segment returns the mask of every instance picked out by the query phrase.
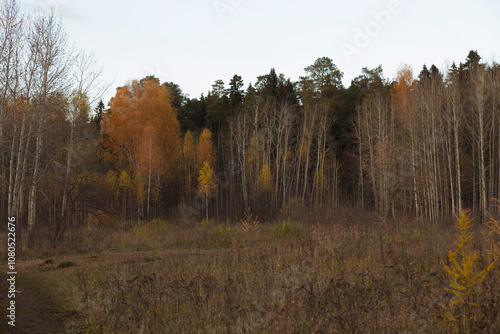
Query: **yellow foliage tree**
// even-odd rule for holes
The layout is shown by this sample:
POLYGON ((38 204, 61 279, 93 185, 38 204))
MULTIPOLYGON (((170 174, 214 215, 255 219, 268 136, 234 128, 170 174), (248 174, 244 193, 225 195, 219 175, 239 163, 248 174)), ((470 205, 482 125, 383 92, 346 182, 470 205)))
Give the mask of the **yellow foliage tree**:
POLYGON ((208 197, 213 194, 216 188, 216 180, 214 172, 212 168, 209 163, 205 160, 203 167, 199 170, 198 184, 198 188, 200 193, 205 196, 206 204, 206 218, 208 222, 208 197))
POLYGON ((259 189, 262 191, 267 192, 271 190, 272 178, 271 171, 269 166, 266 162, 260 171, 258 180, 259 182, 259 189))
POLYGON ((476 269, 478 257, 476 253, 471 254, 469 247, 469 243, 472 239, 473 233, 469 232, 471 221, 467 212, 462 212, 458 220, 458 225, 459 231, 458 240, 456 244, 458 248, 456 251, 450 251, 448 255, 450 266, 443 265, 448 277, 449 287, 444 288, 454 296, 447 305, 442 305, 445 311, 443 318, 452 324, 453 331, 457 332, 459 329, 463 332, 470 332, 470 324, 472 309, 473 306, 477 306, 477 295, 482 292, 477 288, 485 278, 487 273, 493 268, 494 262, 490 263, 486 269, 480 270, 476 269))
POLYGON ((130 177, 126 171, 124 170, 122 170, 122 171, 119 178, 119 188, 120 188, 122 192, 126 192, 131 189, 132 189, 132 181, 130 177))

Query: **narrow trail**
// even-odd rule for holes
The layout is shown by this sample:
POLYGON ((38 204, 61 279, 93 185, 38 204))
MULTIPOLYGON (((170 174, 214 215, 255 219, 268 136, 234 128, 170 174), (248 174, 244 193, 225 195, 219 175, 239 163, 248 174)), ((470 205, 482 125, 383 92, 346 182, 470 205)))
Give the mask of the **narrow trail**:
MULTIPOLYGON (((8 287, 5 279, 0 296, 2 308, 2 320, 0 326, 0 333, 45 333, 49 334, 66 333, 63 317, 64 315, 52 301, 44 300, 37 297, 30 287, 16 283, 16 289, 22 293, 16 293, 16 316, 15 327, 7 324, 9 320, 6 315, 9 300, 7 296, 8 287)), ((18 279, 21 278, 19 274, 18 279)))

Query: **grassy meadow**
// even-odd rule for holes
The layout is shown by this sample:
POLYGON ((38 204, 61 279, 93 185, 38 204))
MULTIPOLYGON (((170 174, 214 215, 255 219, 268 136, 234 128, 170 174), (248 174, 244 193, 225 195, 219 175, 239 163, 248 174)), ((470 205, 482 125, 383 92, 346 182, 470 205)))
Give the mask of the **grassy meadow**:
POLYGON ((66 332, 77 333, 451 333, 500 333, 500 271, 490 265, 496 250, 498 256, 498 223, 489 226, 472 221, 463 235, 473 235, 464 242, 468 258, 450 257, 448 252, 458 250, 460 232, 456 219, 433 224, 413 219, 388 220, 364 212, 345 209, 300 219, 262 222, 250 216, 239 222, 216 223, 211 221, 176 223, 161 220, 122 223, 114 221, 99 225, 90 223, 86 228, 70 231, 64 243, 54 248, 47 244, 25 253, 18 266, 23 283, 36 291, 45 291, 63 311, 66 332), (453 268, 462 268, 465 281, 450 274, 453 268))

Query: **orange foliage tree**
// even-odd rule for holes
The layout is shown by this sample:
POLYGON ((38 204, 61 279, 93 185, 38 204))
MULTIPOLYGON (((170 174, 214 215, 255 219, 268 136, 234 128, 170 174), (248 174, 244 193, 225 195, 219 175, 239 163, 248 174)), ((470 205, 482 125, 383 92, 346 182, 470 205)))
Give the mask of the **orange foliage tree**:
POLYGON ((404 64, 400 69, 397 74, 395 81, 393 85, 392 95, 395 107, 395 110, 399 119, 408 116, 408 106, 412 91, 414 90, 413 83, 413 71, 411 66, 404 64))
MULTIPOLYGON (((179 124, 174 111, 170 103, 169 93, 165 87, 160 85, 154 80, 146 80, 139 83, 135 81, 130 85, 119 88, 111 103, 110 111, 103 115, 102 128, 102 133, 104 137, 104 145, 111 153, 117 168, 129 170, 129 174, 133 175, 139 173, 145 178, 144 182, 136 182, 136 186, 147 186, 147 212, 149 216, 152 181, 157 179, 157 187, 161 187, 161 180, 168 180, 175 174, 175 170, 180 157, 180 131, 179 124)), ((136 189, 137 194, 141 194, 141 189, 136 189)))
POLYGON ((215 162, 215 156, 212 139, 212 134, 209 129, 205 128, 202 132, 200 136, 199 141, 197 153, 198 157, 198 164, 199 168, 202 168, 205 162, 209 162, 208 163, 210 167, 214 168, 215 162))

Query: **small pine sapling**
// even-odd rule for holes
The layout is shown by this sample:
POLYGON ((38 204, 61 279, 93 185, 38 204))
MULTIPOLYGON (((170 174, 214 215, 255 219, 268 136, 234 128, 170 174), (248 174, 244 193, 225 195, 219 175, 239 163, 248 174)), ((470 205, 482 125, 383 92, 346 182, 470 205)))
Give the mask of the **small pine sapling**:
POLYGON ((260 222, 259 221, 256 216, 254 217, 250 212, 250 208, 247 208, 247 210, 244 214, 244 218, 242 219, 241 220, 241 224, 240 224, 242 229, 245 234, 249 234, 257 231, 260 222))
POLYGON ((447 304, 441 304, 445 312, 441 317, 452 325, 452 327, 455 332, 460 328, 466 333, 470 332, 470 320, 473 318, 472 313, 473 307, 478 305, 479 301, 477 297, 481 292, 479 287, 489 271, 493 268, 494 262, 490 263, 487 268, 482 270, 476 269, 478 257, 476 253, 471 254, 469 243, 472 239, 473 233, 469 231, 471 223, 467 212, 462 212, 458 218, 458 226, 459 232, 458 239, 456 243, 458 249, 455 251, 450 251, 448 255, 449 265, 443 265, 448 277, 449 287, 445 287, 445 290, 451 293, 453 297, 447 304))

